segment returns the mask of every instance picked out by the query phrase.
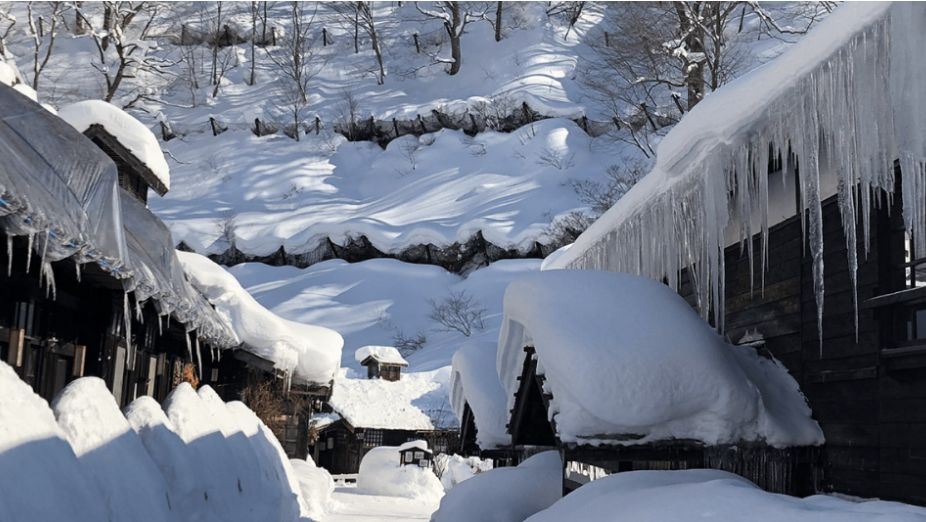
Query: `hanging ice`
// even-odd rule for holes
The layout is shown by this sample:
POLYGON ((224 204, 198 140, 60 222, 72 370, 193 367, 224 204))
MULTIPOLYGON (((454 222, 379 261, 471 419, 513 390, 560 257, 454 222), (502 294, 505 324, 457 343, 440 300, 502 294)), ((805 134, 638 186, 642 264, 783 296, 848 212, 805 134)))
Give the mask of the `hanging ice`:
POLYGON ((861 221, 863 253, 868 253, 870 212, 880 193, 894 193, 894 160, 901 165, 904 221, 917 246, 926 247, 926 59, 926 42, 921 35, 926 23, 926 6, 913 3, 862 3, 842 5, 823 23, 780 58, 727 85, 698 104, 660 143, 655 168, 550 266, 631 272, 662 280, 677 288, 680 269, 688 267, 702 317, 713 310, 715 326, 723 330, 724 249, 739 240, 753 265, 752 235, 758 233, 762 274, 767 268, 768 227, 800 213, 812 263, 818 329, 822 330, 824 287, 822 201, 837 195, 846 242, 852 289, 857 285, 856 226, 861 221), (783 183, 796 174, 800 197, 798 207, 782 213, 783 203, 770 197, 769 158, 782 162, 783 183))

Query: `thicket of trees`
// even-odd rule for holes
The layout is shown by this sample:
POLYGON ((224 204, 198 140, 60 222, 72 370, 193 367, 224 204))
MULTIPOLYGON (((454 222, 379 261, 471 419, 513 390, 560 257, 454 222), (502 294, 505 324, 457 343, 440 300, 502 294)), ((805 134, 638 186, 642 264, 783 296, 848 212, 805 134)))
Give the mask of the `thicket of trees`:
MULTIPOLYGON (((63 32, 92 41, 95 56, 90 65, 101 86, 100 98, 129 107, 158 94, 148 88, 153 77, 177 90, 189 90, 191 107, 208 97, 220 97, 228 72, 245 63, 245 81, 253 86, 272 77, 280 103, 289 113, 293 135, 297 140, 318 74, 332 57, 332 44, 337 52, 370 53, 368 66, 360 65, 359 73, 372 76, 378 84, 386 84, 390 70, 407 76, 419 68, 443 64, 447 75, 457 75, 468 63, 492 59, 486 56, 467 56, 466 45, 475 24, 491 25, 491 38, 498 42, 521 24, 522 5, 503 2, 461 2, 451 1, 378 4, 373 2, 192 2, 114 1, 94 2, 71 1, 65 2, 29 2, 19 6, 20 19, 13 15, 14 4, 0 5, 0 53, 7 55, 11 40, 19 42, 17 61, 33 87, 38 89, 49 61, 59 49, 63 32), (259 75, 258 63, 273 71, 259 75), (408 34, 417 21, 423 31, 408 34), (390 52, 403 45, 406 54, 390 52), (199 94, 204 85, 212 86, 205 94, 199 94), (174 51, 164 51, 169 41, 174 51)), ((807 30, 818 17, 832 8, 830 3, 796 3, 769 7, 754 1, 738 2, 640 2, 597 5, 594 24, 583 24, 593 6, 587 2, 545 2, 543 12, 562 32, 562 37, 587 43, 578 76, 592 96, 608 107, 623 139, 635 144, 645 155, 652 155, 651 134, 671 124, 711 92, 739 73, 744 63, 746 45, 755 38, 784 38, 807 30)), ((353 125, 356 110, 348 110, 353 125)))

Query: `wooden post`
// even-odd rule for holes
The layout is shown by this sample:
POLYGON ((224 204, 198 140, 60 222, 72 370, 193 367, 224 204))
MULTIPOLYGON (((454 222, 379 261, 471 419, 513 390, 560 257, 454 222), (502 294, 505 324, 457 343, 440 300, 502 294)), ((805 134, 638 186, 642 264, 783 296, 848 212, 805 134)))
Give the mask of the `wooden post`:
POLYGON ((609 34, 606 30, 604 33, 604 35, 605 43, 606 47, 610 47, 609 34))
POLYGON ((413 36, 415 46, 417 55, 418 54, 420 54, 420 50, 419 37, 418 33, 414 33, 413 36))
POLYGON ((220 127, 215 119, 215 118, 210 116, 209 120, 214 137, 221 133, 221 131, 220 127))
POLYGON ((417 117, 419 123, 420 129, 422 134, 425 134, 427 131, 420 113, 417 117))
POLYGON ((20 328, 11 328, 9 331, 9 342, 8 363, 14 367, 21 367, 23 363, 24 345, 25 338, 24 329, 20 328))
POLYGON ((327 29, 323 27, 322 30, 323 42, 323 46, 327 46, 328 44, 327 33, 327 29))
POLYGON ((400 134, 399 129, 396 118, 393 118, 392 121, 395 135, 396 139, 400 134))
POLYGON ((320 118, 317 116, 316 115, 314 124, 315 126, 315 131, 316 135, 318 135, 320 131, 320 118))
POLYGON ((255 118, 254 123, 255 121, 255 134, 259 137, 261 137, 263 133, 261 122, 259 118, 255 118))
POLYGON ((369 119, 369 131, 371 139, 375 134, 376 132, 376 126, 375 121, 373 116, 371 115, 369 119))
POLYGON ((526 122, 528 123, 532 123, 532 119, 533 117, 529 106, 527 102, 523 102, 522 107, 523 114, 526 122))
POLYGON ((72 374, 75 377, 82 377, 84 374, 86 355, 86 345, 76 345, 74 349, 74 356, 72 374))
POLYGON ((274 25, 271 29, 271 41, 273 46, 277 46, 276 28, 274 25))

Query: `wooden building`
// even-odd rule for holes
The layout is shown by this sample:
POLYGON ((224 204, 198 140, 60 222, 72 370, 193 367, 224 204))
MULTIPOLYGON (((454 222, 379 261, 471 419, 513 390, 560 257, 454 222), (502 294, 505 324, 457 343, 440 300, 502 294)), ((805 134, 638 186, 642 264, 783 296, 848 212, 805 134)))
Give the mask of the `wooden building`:
POLYGON ((404 359, 396 348, 384 346, 366 346, 358 349, 355 353, 355 358, 359 364, 367 369, 367 377, 370 379, 381 379, 389 381, 399 381, 401 378, 401 373, 402 369, 408 366, 408 362, 404 359))
POLYGON ((412 466, 430 468, 433 462, 433 452, 428 448, 428 444, 422 440, 413 440, 400 445, 398 451, 400 464, 404 466, 412 466))
POLYGON ((757 71, 735 99, 737 89, 721 89, 689 113, 663 142, 656 170, 596 223, 552 267, 632 272, 666 280, 733 342, 752 343, 781 362, 798 383, 827 439, 815 467, 794 469, 821 491, 926 504, 926 315, 923 182, 926 177, 926 121, 921 86, 904 80, 923 77, 926 67, 917 48, 926 18, 922 5, 899 3, 855 6, 865 11, 864 22, 831 26, 828 54, 799 43, 771 69, 757 71), (663 227, 653 228, 658 215, 671 216, 663 227), (828 95, 815 87, 834 87, 828 95))
MULTIPOLYGON (((174 255, 169 231, 146 207, 138 183, 147 178, 132 169, 138 159, 122 158, 121 169, 91 141, 64 121, 12 89, 0 85, 0 213, 0 240, 8 246, 0 255, 4 268, 0 273, 0 357, 48 401, 71 380, 85 375, 104 379, 121 406, 144 394, 161 399, 188 374, 197 374, 212 362, 213 350, 232 346, 233 335, 205 299, 189 285, 174 255)), ((197 378, 209 383, 209 373, 197 378)), ((128 153, 115 147, 115 155, 128 153)))

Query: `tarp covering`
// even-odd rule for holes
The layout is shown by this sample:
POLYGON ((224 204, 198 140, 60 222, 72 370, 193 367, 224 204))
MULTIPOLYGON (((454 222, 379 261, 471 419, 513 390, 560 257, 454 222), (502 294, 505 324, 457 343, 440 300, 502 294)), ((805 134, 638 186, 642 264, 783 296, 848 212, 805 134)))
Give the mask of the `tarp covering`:
POLYGON ((127 249, 122 227, 116 166, 106 155, 70 126, 27 97, 4 85, 0 85, 0 221, 0 225, 8 235, 30 235, 41 241, 49 240, 39 248, 48 262, 75 255, 78 263, 95 262, 118 278, 126 277, 123 267, 127 249))
POLYGON ((177 258, 169 229, 140 201, 124 190, 120 189, 122 218, 128 250, 127 264, 133 275, 125 281, 127 290, 132 290, 137 301, 153 300, 161 314, 170 314, 190 328, 197 330, 199 336, 220 347, 237 346, 239 342, 227 323, 217 313, 201 294, 195 290, 186 278, 177 258))
POLYGON ((161 314, 168 314, 198 333, 199 337, 221 348, 236 346, 238 342, 232 331, 203 297, 187 281, 175 253, 170 233, 166 226, 140 202, 119 188, 117 166, 107 155, 68 124, 25 96, 4 85, 0 85, 0 227, 7 236, 28 236, 33 238, 32 245, 45 264, 71 257, 77 264, 93 262, 121 281, 125 291, 134 291, 136 301, 153 300, 161 314))

